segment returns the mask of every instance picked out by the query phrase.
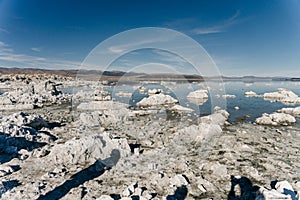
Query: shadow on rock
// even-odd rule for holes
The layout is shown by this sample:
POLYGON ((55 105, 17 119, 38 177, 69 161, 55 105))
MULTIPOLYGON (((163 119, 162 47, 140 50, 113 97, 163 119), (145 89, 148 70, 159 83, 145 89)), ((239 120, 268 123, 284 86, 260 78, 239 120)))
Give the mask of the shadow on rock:
POLYGON ((251 180, 246 177, 243 177, 237 178, 233 176, 231 176, 231 189, 228 195, 228 200, 255 200, 255 199, 257 196, 257 192, 259 189, 259 187, 257 186, 253 186, 251 180))
POLYGON ((2 133, 0 131, 0 164, 2 164, 8 162, 12 159, 18 156, 18 151, 22 149, 27 149, 25 150, 31 151, 37 148, 39 148, 44 146, 48 143, 42 142, 29 141, 22 137, 13 137, 8 134, 2 133))
POLYGON ((175 195, 169 195, 167 196, 167 200, 183 200, 187 197, 188 191, 187 187, 185 185, 181 185, 183 186, 177 188, 174 194, 175 195))
POLYGON ((54 200, 59 199, 65 196, 71 189, 76 188, 83 184, 87 181, 89 181, 102 175, 105 171, 106 170, 110 169, 113 165, 117 164, 117 163, 120 158, 120 154, 119 150, 113 149, 110 157, 103 160, 98 160, 93 164, 79 172, 73 175, 70 179, 66 181, 61 185, 55 188, 54 190, 50 191, 44 195, 42 195, 37 199, 40 200, 54 200))
POLYGON ((19 186, 20 185, 21 185, 18 180, 12 180, 8 181, 5 181, 1 183, 0 184, 0 198, 3 196, 1 195, 8 191, 15 187, 19 186))

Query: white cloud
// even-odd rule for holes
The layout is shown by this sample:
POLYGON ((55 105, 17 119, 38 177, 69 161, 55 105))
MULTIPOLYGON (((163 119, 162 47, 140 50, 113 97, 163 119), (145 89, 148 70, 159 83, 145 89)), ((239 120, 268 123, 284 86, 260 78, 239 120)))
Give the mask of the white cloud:
POLYGON ((29 67, 38 68, 59 69, 75 69, 80 67, 81 63, 81 62, 72 61, 55 59, 45 58, 47 57, 34 56, 23 54, 17 53, 6 44, 5 43, 0 41, 0 64, 3 66, 10 66, 29 67))
POLYGON ((32 47, 31 50, 37 52, 39 52, 43 49, 40 47, 32 47))
POLYGON ((218 33, 224 32, 231 26, 239 22, 238 17, 240 16, 240 12, 238 10, 233 16, 223 21, 224 22, 213 26, 207 27, 200 27, 192 29, 191 33, 199 35, 203 34, 207 34, 218 33))
POLYGON ((168 41, 172 39, 172 35, 170 35, 167 39, 164 34, 159 35, 159 32, 157 36, 158 37, 151 37, 147 39, 143 39, 143 35, 137 35, 135 39, 135 42, 132 42, 134 41, 132 38, 132 41, 129 41, 125 38, 122 38, 122 40, 119 40, 124 44, 112 46, 108 47, 108 51, 111 53, 115 53, 119 54, 123 53, 127 50, 135 47, 139 49, 143 48, 148 47, 147 45, 155 44, 160 42, 164 42, 168 41), (138 37, 142 37, 143 40, 139 40, 140 38, 138 37))
POLYGON ((1 32, 5 33, 9 33, 6 29, 0 28, 0 34, 1 32))

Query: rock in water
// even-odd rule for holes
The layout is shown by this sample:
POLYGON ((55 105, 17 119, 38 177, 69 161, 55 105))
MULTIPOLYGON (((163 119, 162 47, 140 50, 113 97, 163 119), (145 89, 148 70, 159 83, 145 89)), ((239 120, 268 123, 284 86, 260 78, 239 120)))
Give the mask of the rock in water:
POLYGON ((256 124, 265 125, 275 125, 273 126, 280 125, 287 125, 294 124, 296 121, 295 117, 294 117, 291 115, 283 113, 278 113, 268 114, 264 113, 262 116, 262 117, 257 118, 255 121, 256 124))
POLYGON ((208 90, 195 90, 197 91, 190 92, 187 97, 188 98, 192 98, 203 99, 207 99, 208 97, 208 90))
POLYGON ((160 94, 155 94, 148 97, 144 98, 136 104, 136 105, 140 107, 145 106, 153 106, 162 105, 178 103, 178 100, 168 95, 160 94))

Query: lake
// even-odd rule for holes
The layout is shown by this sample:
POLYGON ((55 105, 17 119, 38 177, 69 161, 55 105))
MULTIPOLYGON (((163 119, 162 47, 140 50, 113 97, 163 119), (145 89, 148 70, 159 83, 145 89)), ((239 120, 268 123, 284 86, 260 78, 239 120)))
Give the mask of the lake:
MULTIPOLYGON (((128 104, 134 108, 138 102, 145 97, 148 97, 147 91, 150 89, 160 89, 164 91, 164 93, 169 95, 179 100, 179 104, 185 107, 192 108, 197 116, 202 116, 210 114, 214 111, 213 109, 216 105, 226 109, 230 114, 229 122, 233 123, 238 121, 253 122, 256 118, 261 116, 264 113, 271 113, 285 107, 296 107, 300 105, 286 105, 280 102, 271 102, 262 98, 251 97, 247 97, 243 94, 247 91, 253 91, 259 94, 263 94, 267 92, 275 92, 279 88, 283 88, 292 90, 295 93, 300 96, 300 82, 291 82, 283 81, 283 82, 276 81, 272 82, 256 82, 252 83, 236 82, 226 82, 222 83, 216 82, 190 83, 161 85, 157 84, 130 84, 132 85, 125 84, 108 87, 105 87, 105 90, 111 93, 114 100, 128 104), (198 105, 190 101, 185 97, 192 91, 194 91, 198 89, 209 89, 209 97, 207 101, 201 105, 198 105), (236 96, 236 98, 229 98, 225 99, 222 97, 216 97, 216 95, 222 96, 222 94, 231 94, 236 96), (132 96, 118 96, 118 92, 128 93, 132 96), (145 92, 143 92, 138 88, 142 85, 145 92), (237 106, 239 110, 234 109, 237 106)), ((63 90, 64 93, 72 93, 70 87, 63 90)), ((77 87, 75 90, 79 90, 77 87)))

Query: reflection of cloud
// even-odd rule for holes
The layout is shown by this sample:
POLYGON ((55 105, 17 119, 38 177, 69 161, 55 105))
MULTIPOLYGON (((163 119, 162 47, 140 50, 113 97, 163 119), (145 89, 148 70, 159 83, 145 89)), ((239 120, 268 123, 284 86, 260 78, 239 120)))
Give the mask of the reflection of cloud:
POLYGON ((32 47, 31 50, 33 51, 40 52, 41 50, 41 48, 39 47, 32 47))
POLYGON ((11 66, 26 67, 48 68, 61 69, 69 68, 70 69, 78 68, 79 67, 81 63, 80 62, 76 62, 64 60, 51 59, 43 57, 35 56, 28 55, 24 54, 15 53, 13 49, 9 48, 9 45, 5 44, 5 43, 0 41, 0 61, 3 67, 11 66))
POLYGON ((192 30, 192 33, 197 34, 207 34, 216 33, 225 32, 226 30, 226 29, 235 24, 238 23, 238 19, 237 18, 239 17, 240 13, 238 10, 233 16, 227 19, 221 24, 208 27, 202 27, 196 28, 192 30))

